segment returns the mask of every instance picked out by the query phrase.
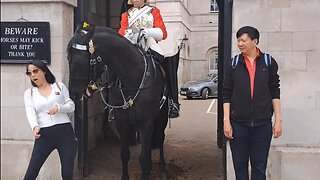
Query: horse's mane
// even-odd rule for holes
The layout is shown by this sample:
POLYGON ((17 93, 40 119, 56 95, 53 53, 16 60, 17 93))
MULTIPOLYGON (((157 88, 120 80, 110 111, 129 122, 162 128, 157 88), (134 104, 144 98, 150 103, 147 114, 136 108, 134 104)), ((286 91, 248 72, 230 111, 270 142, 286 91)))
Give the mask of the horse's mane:
POLYGON ((95 30, 95 32, 100 33, 98 32, 103 32, 115 35, 116 36, 122 37, 122 35, 121 35, 116 31, 115 30, 108 27, 96 27, 95 30))
POLYGON ((92 39, 94 37, 95 33, 98 34, 108 34, 112 36, 121 41, 121 45, 125 45, 126 47, 130 47, 135 49, 138 50, 138 47, 134 45, 127 39, 121 35, 116 31, 115 30, 108 27, 95 27, 94 25, 90 24, 89 27, 91 28, 84 28, 80 25, 82 25, 82 23, 80 23, 77 28, 74 34, 74 35, 69 42, 67 48, 67 53, 69 54, 71 49, 74 43, 75 44, 85 45, 87 46, 91 38, 92 39))
POLYGON ((114 38, 118 40, 119 40, 120 45, 125 46, 127 48, 132 47, 130 48, 134 48, 137 52, 138 50, 138 46, 135 45, 130 41, 128 39, 121 35, 116 31, 115 30, 108 27, 96 27, 95 32, 97 34, 107 34, 113 36, 113 38, 114 38))

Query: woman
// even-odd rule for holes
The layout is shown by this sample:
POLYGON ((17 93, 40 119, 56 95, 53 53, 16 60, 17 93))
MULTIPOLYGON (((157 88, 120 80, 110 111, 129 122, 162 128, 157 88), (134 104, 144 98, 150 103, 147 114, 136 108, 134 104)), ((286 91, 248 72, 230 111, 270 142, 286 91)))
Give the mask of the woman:
POLYGON ((33 87, 26 90, 24 94, 24 99, 27 118, 34 135, 35 141, 31 158, 27 171, 24 178, 26 180, 34 180, 38 175, 40 169, 47 158, 53 150, 57 149, 60 158, 62 173, 62 178, 65 180, 73 179, 73 168, 77 147, 76 140, 72 125, 68 116, 67 113, 73 112, 75 108, 74 102, 69 97, 69 93, 67 88, 63 83, 55 81, 55 77, 44 63, 39 60, 34 60, 26 66, 26 73, 30 79, 33 87))
POLYGON ((167 75, 169 76, 167 79, 168 83, 169 97, 169 118, 175 118, 179 116, 179 107, 177 89, 177 66, 178 62, 167 61, 163 61, 164 57, 164 54, 161 49, 157 42, 158 42, 167 38, 167 32, 159 10, 155 7, 147 5, 147 0, 128 0, 128 5, 133 5, 128 11, 123 13, 121 17, 121 26, 118 33, 129 39, 132 43, 139 43, 146 51, 149 49, 155 59, 162 63, 167 75))

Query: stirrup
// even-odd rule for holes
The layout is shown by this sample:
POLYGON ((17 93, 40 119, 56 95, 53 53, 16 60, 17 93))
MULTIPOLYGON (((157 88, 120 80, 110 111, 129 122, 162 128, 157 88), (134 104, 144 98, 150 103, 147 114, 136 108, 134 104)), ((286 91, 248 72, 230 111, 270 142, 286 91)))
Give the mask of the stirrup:
POLYGON ((175 118, 179 117, 179 110, 180 112, 179 104, 173 102, 173 100, 170 100, 169 106, 169 110, 168 114, 169 118, 175 118))
POLYGON ((175 118, 179 117, 179 110, 175 108, 171 108, 173 109, 169 109, 169 118, 175 118))

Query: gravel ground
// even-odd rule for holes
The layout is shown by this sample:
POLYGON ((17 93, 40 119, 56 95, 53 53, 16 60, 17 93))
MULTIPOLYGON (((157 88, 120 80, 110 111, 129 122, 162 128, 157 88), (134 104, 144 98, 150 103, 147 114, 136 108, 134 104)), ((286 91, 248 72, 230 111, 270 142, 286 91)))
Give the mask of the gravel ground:
MULTIPOLYGON (((166 130, 165 151, 165 157, 170 179, 175 180, 223 180, 222 150, 217 147, 216 142, 216 106, 217 102, 216 99, 201 100, 199 99, 188 100, 184 98, 180 98, 181 108, 181 113, 180 118, 172 119, 166 130)), ((111 180, 120 179, 121 177, 120 147, 118 142, 104 140, 100 142, 99 147, 90 152, 90 175, 82 179, 87 180, 111 180)), ((139 179, 140 173, 138 158, 140 150, 140 146, 134 146, 130 148, 131 152, 131 158, 129 163, 130 175, 131 179, 139 179)), ((159 179, 158 166, 158 152, 157 150, 153 152, 153 164, 152 179, 157 180, 159 179)))

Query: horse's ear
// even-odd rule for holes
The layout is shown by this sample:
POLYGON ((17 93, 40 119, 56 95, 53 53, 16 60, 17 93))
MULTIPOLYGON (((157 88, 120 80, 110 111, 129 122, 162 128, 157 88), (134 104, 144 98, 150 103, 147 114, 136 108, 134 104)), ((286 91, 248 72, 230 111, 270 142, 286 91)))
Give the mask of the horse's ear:
POLYGON ((76 31, 77 32, 84 32, 92 37, 93 34, 95 29, 95 25, 87 22, 85 21, 81 21, 78 25, 76 31))

